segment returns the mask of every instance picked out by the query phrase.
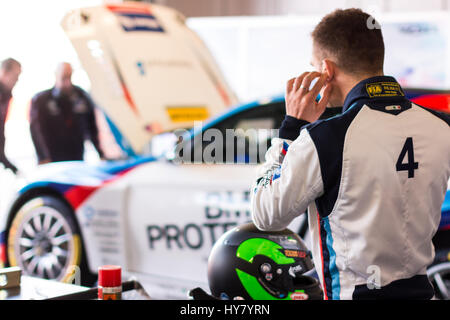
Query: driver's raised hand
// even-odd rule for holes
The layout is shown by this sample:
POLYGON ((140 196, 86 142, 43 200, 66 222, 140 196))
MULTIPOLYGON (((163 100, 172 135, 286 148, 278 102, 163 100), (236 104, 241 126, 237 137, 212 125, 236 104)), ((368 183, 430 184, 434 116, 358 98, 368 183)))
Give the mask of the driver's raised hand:
POLYGON ((330 84, 325 81, 327 77, 325 73, 313 72, 305 72, 298 77, 290 79, 287 83, 285 99, 286 103, 286 114, 295 118, 311 122, 317 121, 323 112, 324 112, 328 102, 332 88, 330 84), (319 76, 319 78, 313 87, 309 90, 312 81, 319 76), (322 90, 321 99, 316 103, 316 98, 322 90))

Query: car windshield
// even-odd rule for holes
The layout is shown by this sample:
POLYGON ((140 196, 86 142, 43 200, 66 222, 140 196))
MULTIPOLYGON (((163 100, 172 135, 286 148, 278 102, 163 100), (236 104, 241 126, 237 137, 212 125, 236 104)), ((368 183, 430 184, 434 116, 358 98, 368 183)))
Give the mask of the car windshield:
MULTIPOLYGON (((235 110, 220 119, 216 119, 207 124, 203 127, 198 127, 182 136, 178 135, 179 139, 182 143, 178 144, 170 158, 180 160, 184 163, 229 164, 233 163, 250 164, 255 164, 260 163, 264 160, 266 152, 271 145, 272 138, 278 137, 278 131, 285 116, 285 106, 283 100, 275 100, 266 104, 254 105, 235 110)), ((341 112, 342 108, 328 108, 321 118, 328 118, 341 112)))
POLYGON ((147 156, 160 157, 169 152, 174 148, 177 142, 177 135, 173 132, 165 132, 155 136, 151 139, 149 143, 146 147, 143 152, 147 156))

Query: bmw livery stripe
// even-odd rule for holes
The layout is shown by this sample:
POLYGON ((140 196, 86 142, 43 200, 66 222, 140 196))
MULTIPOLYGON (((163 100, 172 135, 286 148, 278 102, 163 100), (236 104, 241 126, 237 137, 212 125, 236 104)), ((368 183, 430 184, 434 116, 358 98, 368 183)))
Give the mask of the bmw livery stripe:
POLYGON ((125 161, 119 161, 102 163, 100 166, 94 167, 77 163, 72 164, 70 163, 61 163, 61 168, 65 169, 59 176, 58 173, 52 175, 52 180, 42 180, 31 183, 20 190, 19 193, 22 194, 32 189, 42 187, 51 188, 64 196, 67 201, 71 204, 72 208, 76 210, 80 205, 84 203, 89 196, 106 185, 117 180, 143 163, 153 162, 157 159, 153 157, 141 157, 125 161), (72 176, 66 174, 71 171, 72 176))
POLYGON ((128 32, 135 31, 144 31, 161 32, 165 32, 161 25, 157 19, 152 13, 148 7, 138 5, 128 4, 122 4, 118 5, 110 4, 105 7, 112 12, 117 15, 119 21, 124 31, 128 32))
POLYGON ((114 137, 117 143, 120 147, 128 156, 135 157, 136 155, 130 144, 126 138, 122 135, 120 131, 115 124, 109 117, 105 112, 104 114, 105 118, 114 137))
POLYGON ((131 167, 111 176, 111 178, 103 181, 100 185, 94 186, 73 186, 67 189, 67 190, 64 194, 64 196, 71 205, 75 210, 95 191, 116 180, 131 170, 131 167))

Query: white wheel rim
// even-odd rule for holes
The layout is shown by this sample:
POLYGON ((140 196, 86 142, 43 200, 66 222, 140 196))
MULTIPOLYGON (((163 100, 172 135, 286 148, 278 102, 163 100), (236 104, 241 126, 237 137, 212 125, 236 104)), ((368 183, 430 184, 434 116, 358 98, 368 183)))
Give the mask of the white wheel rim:
POLYGON ((438 264, 430 268, 427 272, 429 279, 435 284, 436 288, 435 288, 439 293, 442 299, 446 300, 450 300, 450 262, 438 264))
POLYGON ((71 258, 74 249, 73 238, 73 234, 69 225, 63 215, 54 208, 47 206, 40 206, 31 210, 26 214, 15 235, 14 240, 14 248, 17 262, 24 274, 41 278, 61 280, 66 274, 71 262, 71 258))

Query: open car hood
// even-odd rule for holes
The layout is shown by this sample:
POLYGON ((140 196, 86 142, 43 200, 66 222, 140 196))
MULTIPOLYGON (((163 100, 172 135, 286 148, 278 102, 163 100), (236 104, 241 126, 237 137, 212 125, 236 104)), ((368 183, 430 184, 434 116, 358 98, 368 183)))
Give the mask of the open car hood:
POLYGON ((238 101, 226 82, 220 70, 206 46, 194 32, 185 25, 183 16, 175 10, 163 6, 129 2, 123 4, 113 4, 74 10, 67 14, 62 21, 62 26, 73 45, 83 66, 91 81, 91 94, 95 102, 105 113, 109 124, 117 141, 128 154, 139 154, 155 134, 180 128, 192 127, 195 121, 202 121, 223 111, 238 101))

